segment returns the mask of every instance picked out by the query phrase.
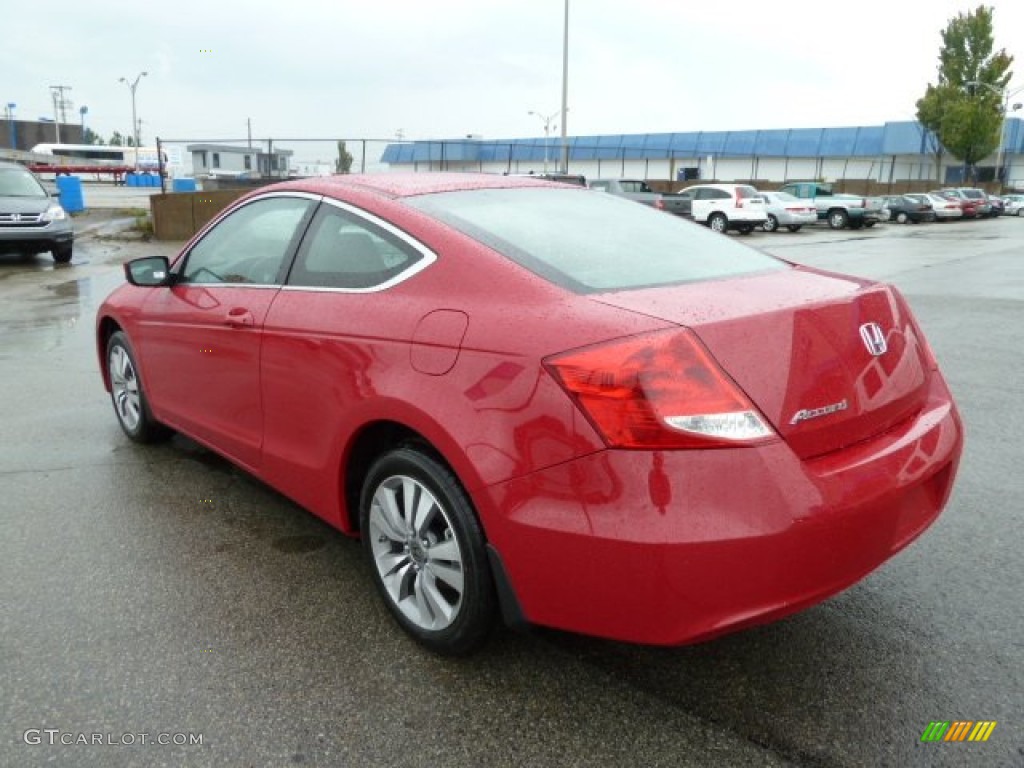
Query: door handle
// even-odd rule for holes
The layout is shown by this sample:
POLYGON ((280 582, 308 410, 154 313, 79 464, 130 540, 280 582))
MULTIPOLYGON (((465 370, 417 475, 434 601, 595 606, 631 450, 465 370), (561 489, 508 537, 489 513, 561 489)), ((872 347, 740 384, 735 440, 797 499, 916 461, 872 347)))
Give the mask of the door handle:
POLYGON ((225 323, 231 327, 254 327, 254 319, 252 313, 247 309, 243 307, 238 307, 230 309, 225 319, 225 323))

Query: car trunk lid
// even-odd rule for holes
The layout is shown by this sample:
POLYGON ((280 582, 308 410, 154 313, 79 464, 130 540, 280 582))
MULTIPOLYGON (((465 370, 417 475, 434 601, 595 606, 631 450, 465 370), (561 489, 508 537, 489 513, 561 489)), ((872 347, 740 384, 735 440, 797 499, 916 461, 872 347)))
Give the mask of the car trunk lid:
POLYGON ((801 268, 729 280, 604 294, 591 297, 601 302, 689 327, 800 457, 811 458, 873 437, 915 414, 924 403, 931 365, 930 354, 902 298, 892 287, 801 268))

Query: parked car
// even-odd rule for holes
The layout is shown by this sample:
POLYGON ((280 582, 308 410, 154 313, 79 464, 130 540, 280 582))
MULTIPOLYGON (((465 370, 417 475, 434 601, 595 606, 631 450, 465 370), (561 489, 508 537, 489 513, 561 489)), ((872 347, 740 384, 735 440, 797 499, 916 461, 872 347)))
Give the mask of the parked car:
POLYGON ((56 263, 68 263, 72 259, 74 234, 71 221, 65 210, 33 173, 19 163, 0 161, 0 252, 11 251, 29 256, 48 251, 56 263))
POLYGON ((1008 194, 1003 196, 1005 208, 1005 214, 1008 215, 1021 216, 1021 210, 1024 209, 1024 195, 1020 194, 1008 194))
MULTIPOLYGON (((985 192, 977 188, 960 187, 956 188, 944 188, 939 193, 970 202, 973 206, 975 210, 975 215, 981 217, 992 217, 992 207, 985 192)), ((965 208, 965 216, 967 212, 965 208)))
POLYGON ((236 201, 190 241, 175 259, 152 256, 125 264, 126 281, 98 307, 95 337, 102 375, 121 429, 134 442, 154 441, 176 429, 222 455, 344 532, 361 538, 374 584, 397 623, 427 648, 465 654, 481 643, 498 613, 511 623, 540 625, 637 643, 680 645, 778 618, 819 602, 863 578, 934 523, 950 494, 962 448, 962 423, 945 381, 905 298, 891 285, 790 264, 678 219, 609 195, 538 180, 483 174, 423 173, 313 177, 263 187, 236 201))
POLYGON ((991 217, 997 217, 1003 215, 1005 210, 1005 204, 1001 197, 993 195, 986 195, 987 198, 991 207, 991 217))
POLYGON ((587 183, 590 188, 613 195, 626 198, 646 205, 678 215, 689 217, 691 212, 690 200, 687 196, 671 195, 664 195, 655 191, 644 181, 637 179, 595 179, 587 183))
POLYGON ((964 219, 972 219, 980 216, 979 209, 982 203, 979 200, 962 197, 951 193, 945 190, 937 190, 930 193, 960 204, 964 219))
POLYGON ((964 211, 963 206, 959 200, 932 193, 909 193, 907 196, 913 199, 929 203, 932 207, 936 220, 943 221, 941 220, 960 219, 964 217, 964 211))
POLYGON ((531 173, 525 174, 505 174, 516 176, 526 176, 538 179, 563 183, 572 184, 578 186, 586 187, 588 183, 584 175, 552 172, 531 173))
POLYGON ((765 200, 768 219, 762 227, 767 232, 777 231, 780 226, 784 226, 792 233, 798 232, 804 225, 813 224, 817 221, 817 210, 815 206, 784 192, 764 191, 758 192, 765 200))
POLYGON ((832 185, 815 181, 792 181, 783 185, 779 191, 788 193, 800 199, 813 201, 817 211, 819 220, 827 221, 832 229, 872 227, 880 220, 882 203, 879 198, 834 192, 832 185))
POLYGON ((883 218, 902 224, 911 223, 918 223, 935 221, 936 216, 932 203, 920 196, 908 195, 891 195, 883 197, 883 218))
POLYGON ((691 209, 693 221, 707 225, 714 231, 722 233, 733 230, 745 235, 750 234, 755 228, 762 227, 768 219, 764 198, 753 186, 739 184, 705 184, 689 187, 679 194, 692 200, 691 209))

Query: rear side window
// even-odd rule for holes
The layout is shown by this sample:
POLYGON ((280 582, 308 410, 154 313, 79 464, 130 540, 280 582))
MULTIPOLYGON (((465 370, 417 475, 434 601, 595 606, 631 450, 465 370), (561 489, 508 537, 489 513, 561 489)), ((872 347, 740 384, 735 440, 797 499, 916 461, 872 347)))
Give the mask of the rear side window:
POLYGON ((610 291, 702 281, 771 270, 788 269, 783 262, 678 217, 624 199, 583 190, 524 188, 472 190, 431 194, 405 199, 406 204, 421 210, 481 242, 550 282, 578 293, 610 291))
POLYGON ((753 186, 736 186, 736 197, 740 200, 758 197, 762 196, 753 186))
POLYGON ((423 254, 372 223, 349 212, 326 203, 317 212, 301 245, 287 282, 289 286, 317 287, 351 290, 366 290, 381 286, 407 270, 423 258, 423 254))

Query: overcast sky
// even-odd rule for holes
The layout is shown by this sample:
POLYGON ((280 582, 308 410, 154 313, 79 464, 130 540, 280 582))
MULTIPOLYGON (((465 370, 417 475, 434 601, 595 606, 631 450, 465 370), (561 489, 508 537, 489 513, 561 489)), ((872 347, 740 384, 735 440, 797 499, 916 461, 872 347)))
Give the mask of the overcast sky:
MULTIPOLYGON (((393 138, 400 129, 410 139, 462 137, 508 138, 543 135, 543 123, 527 112, 556 113, 561 105, 563 0, 295 0, 276 2, 49 0, 38 7, 4 15, 0 104, 15 102, 21 120, 53 115, 49 85, 69 85, 75 123, 82 105, 89 107, 85 123, 106 138, 115 130, 130 133, 131 103, 129 89, 117 79, 148 71, 136 90, 145 145, 156 138, 223 139, 244 137, 249 117, 256 137, 393 138)), ((861 125, 914 118, 914 102, 935 77, 941 32, 951 17, 978 4, 951 0, 852 0, 837 2, 775 0, 570 0, 568 130, 571 135, 861 125)), ((994 0, 996 44, 1016 57, 1012 86, 1024 85, 1024 1, 994 0)))

